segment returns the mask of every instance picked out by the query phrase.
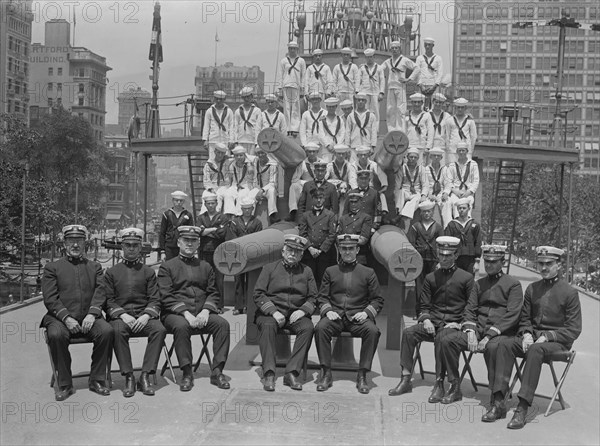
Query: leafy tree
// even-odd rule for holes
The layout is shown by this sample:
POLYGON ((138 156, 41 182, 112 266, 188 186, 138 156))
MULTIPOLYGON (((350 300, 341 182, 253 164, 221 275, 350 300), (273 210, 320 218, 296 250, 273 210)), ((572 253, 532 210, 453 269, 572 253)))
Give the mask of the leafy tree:
POLYGON ((35 234, 57 232, 63 224, 77 220, 84 225, 99 224, 101 220, 99 198, 102 194, 107 170, 107 152, 104 146, 94 140, 90 123, 59 108, 44 118, 35 130, 28 128, 22 120, 6 114, 0 115, 0 176, 3 180, 3 193, 0 197, 0 248, 20 246, 23 175, 26 164, 29 168, 26 186, 26 228, 35 234), (75 184, 79 185, 78 216, 75 215, 75 184))

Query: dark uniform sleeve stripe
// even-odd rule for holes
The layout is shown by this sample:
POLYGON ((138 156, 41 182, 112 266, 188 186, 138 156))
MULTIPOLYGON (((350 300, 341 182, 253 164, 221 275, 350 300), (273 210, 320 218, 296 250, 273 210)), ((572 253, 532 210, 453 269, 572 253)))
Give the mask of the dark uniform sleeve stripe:
POLYGON ((211 302, 206 301, 203 307, 203 308, 216 313, 218 310, 217 306, 211 302))
POLYGON ((326 314, 328 311, 332 311, 333 308, 331 304, 327 303, 321 307, 320 313, 322 316, 326 314))
POLYGON ((378 316, 377 315, 377 311, 372 305, 368 305, 364 310, 370 312, 373 316, 374 317, 378 316))
POLYGON ((269 315, 273 313, 273 312, 277 310, 277 307, 270 301, 266 301, 260 308, 260 310, 265 314, 269 315))

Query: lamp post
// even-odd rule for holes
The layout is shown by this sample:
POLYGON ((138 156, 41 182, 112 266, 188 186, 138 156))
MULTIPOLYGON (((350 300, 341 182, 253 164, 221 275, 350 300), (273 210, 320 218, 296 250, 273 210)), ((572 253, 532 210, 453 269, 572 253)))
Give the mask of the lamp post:
POLYGON ((20 292, 20 302, 22 303, 24 300, 24 296, 25 262, 25 229, 26 207, 26 184, 28 176, 29 170, 29 164, 30 163, 26 162, 24 168, 23 174, 22 197, 22 217, 21 240, 21 269, 20 292))

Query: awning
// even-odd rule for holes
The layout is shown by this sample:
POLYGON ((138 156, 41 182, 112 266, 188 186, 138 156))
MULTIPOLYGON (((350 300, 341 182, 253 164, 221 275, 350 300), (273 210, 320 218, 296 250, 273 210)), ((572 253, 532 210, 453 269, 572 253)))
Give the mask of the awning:
POLYGON ((121 212, 113 211, 109 211, 106 216, 105 219, 108 220, 120 220, 122 215, 121 212))

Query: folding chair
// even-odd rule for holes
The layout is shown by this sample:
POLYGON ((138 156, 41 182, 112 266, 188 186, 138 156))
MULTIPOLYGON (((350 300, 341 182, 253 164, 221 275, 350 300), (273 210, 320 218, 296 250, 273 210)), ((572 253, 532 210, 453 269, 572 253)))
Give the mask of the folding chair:
MULTIPOLYGON (((166 343, 166 341, 163 341, 163 346, 162 348, 168 363, 173 380, 175 381, 175 375, 170 361, 170 357, 166 343)), ((109 355, 107 364, 109 369, 108 373, 111 374, 112 372, 112 361, 114 349, 111 349, 109 355)), ((129 339, 147 338, 147 336, 143 334, 139 333, 131 333, 129 339)), ((152 376, 154 385, 157 385, 157 380, 156 373, 153 373, 152 376)), ((139 368, 134 368, 134 371, 138 371, 142 369, 138 367, 139 368)), ((112 388, 112 381, 110 386, 112 388)), ((161 375, 163 375, 164 369, 161 375)))
MULTIPOLYGON (((58 384, 58 371, 54 363, 50 349, 48 336, 46 328, 42 327, 42 333, 47 346, 52 372, 50 383, 50 387, 53 387, 57 392, 59 391, 58 384)), ((70 340, 70 345, 93 344, 93 341, 87 339, 82 337, 72 337, 70 340)), ((110 362, 107 362, 106 377, 106 382, 109 387, 112 387, 112 383, 110 366, 110 362)), ((72 374, 72 378, 76 378, 89 376, 90 372, 84 372, 73 375, 72 374)))
MULTIPOLYGON (((558 397, 562 410, 566 410, 566 405, 561 392, 561 389, 566 379, 569 370, 574 361, 576 354, 576 350, 557 352, 550 355, 544 359, 544 364, 548 365, 550 369, 555 387, 552 397, 545 395, 535 393, 536 397, 544 398, 550 400, 549 404, 544 415, 548 416, 553 404, 558 397), (560 379, 558 379, 554 366, 554 362, 564 362, 566 364, 560 379)), ((515 364, 516 372, 509 389, 508 395, 512 394, 514 388, 516 384, 517 380, 522 382, 522 372, 524 368, 527 357, 523 357, 519 364, 517 356, 515 358, 515 364)))
MULTIPOLYGON (((470 361, 473 354, 471 353, 468 358, 465 351, 461 352, 465 364, 464 364, 460 379, 461 384, 462 380, 467 372, 469 373, 470 380, 473 387, 476 392, 478 391, 478 384, 482 385, 481 383, 477 383, 472 372, 470 365, 470 361)), ((411 372, 411 376, 413 375, 415 367, 418 365, 421 379, 424 379, 424 375, 427 374, 436 375, 436 373, 431 371, 424 370, 420 353, 421 341, 416 346, 415 351, 413 357, 413 369, 411 372)))
MULTIPOLYGON (((204 333, 200 333, 192 336, 199 336, 201 340, 202 344, 200 355, 194 366, 193 372, 196 372, 200 365, 202 359, 205 355, 210 369, 212 369, 212 362, 208 348, 208 343, 211 337, 211 334, 204 333)), ((175 345, 174 346, 174 339, 168 351, 166 349, 166 344, 165 342, 166 360, 162 367, 160 375, 163 376, 168 366, 170 369, 174 384, 177 384, 171 360, 175 345)))
POLYGON ((465 351, 462 352, 465 363, 462 370, 460 378, 461 384, 467 372, 469 373, 470 379, 475 391, 479 391, 478 390, 477 386, 489 387, 489 383, 485 383, 477 382, 474 378, 470 364, 471 360, 475 354, 480 352, 470 352, 467 358, 465 351))
MULTIPOLYGON (((279 328, 277 332, 276 345, 275 347, 276 351, 276 367, 285 367, 287 364, 287 360, 291 354, 290 341, 290 336, 296 336, 288 329, 279 328)), ((308 364, 308 349, 303 361, 302 370, 302 377, 303 381, 306 381, 308 364)), ((256 366, 262 366, 262 361, 251 360, 249 365, 256 366)))

